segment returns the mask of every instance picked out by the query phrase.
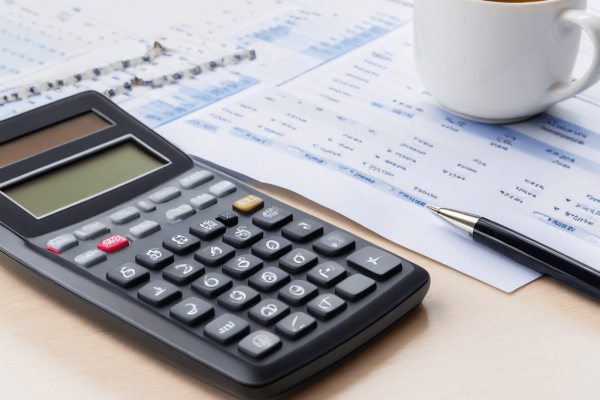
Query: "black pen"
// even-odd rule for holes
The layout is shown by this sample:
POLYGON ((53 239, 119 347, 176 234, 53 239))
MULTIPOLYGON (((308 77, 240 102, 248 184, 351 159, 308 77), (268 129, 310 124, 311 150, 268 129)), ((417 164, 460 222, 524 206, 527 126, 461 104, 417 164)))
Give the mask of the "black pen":
POLYGON ((559 282, 595 299, 600 301, 600 272, 582 263, 525 236, 519 233, 480 216, 455 210, 436 207, 430 205, 426 206, 443 220, 448 223, 458 231, 470 237, 475 241, 540 273, 548 276, 559 282))

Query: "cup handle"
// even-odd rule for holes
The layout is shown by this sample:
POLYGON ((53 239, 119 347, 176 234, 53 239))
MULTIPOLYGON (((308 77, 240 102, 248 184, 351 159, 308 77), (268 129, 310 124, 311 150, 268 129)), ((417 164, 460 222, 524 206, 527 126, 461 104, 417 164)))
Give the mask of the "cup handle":
POLYGON ((584 76, 575 82, 552 89, 551 89, 546 98, 546 102, 551 105, 575 96, 600 81, 600 18, 583 10, 575 9, 569 9, 560 14, 558 18, 559 22, 565 22, 572 23, 579 26, 588 34, 592 41, 594 46, 594 54, 591 65, 589 69, 584 76))

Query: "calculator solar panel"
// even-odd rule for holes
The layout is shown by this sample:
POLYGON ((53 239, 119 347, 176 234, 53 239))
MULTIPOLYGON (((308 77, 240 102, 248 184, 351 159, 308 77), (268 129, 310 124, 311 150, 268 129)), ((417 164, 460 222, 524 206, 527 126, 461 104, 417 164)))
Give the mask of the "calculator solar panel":
POLYGON ((100 95, 86 92, 0 123, 0 150, 4 144, 3 132, 22 132, 10 141, 36 131, 31 119, 54 121, 62 111, 64 115, 93 110, 112 123, 101 139, 96 132, 75 140, 89 142, 59 150, 69 143, 28 156, 0 170, 0 251, 144 335, 159 356, 214 386, 242 398, 277 398, 291 393, 323 375, 408 316, 421 303, 429 287, 429 274, 423 269, 356 236, 267 195, 209 165, 191 159, 100 95), (106 152, 112 165, 126 162, 124 175, 77 189, 61 188, 68 194, 40 202, 32 198, 54 182, 89 177, 103 181, 89 165, 103 165, 106 152), (8 215, 4 204, 13 208, 17 215, 8 215), (92 155, 85 149, 99 147, 92 155), (121 150, 129 156, 119 159, 121 150), (44 169, 44 161, 53 168, 44 169), (127 142, 136 149, 122 146, 127 142), (82 110, 72 110, 76 103, 82 110))

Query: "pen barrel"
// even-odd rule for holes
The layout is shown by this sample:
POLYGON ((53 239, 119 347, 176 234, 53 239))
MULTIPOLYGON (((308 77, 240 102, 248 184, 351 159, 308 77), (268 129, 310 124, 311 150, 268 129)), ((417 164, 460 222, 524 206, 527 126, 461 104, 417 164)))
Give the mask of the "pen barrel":
POLYGON ((481 217, 474 227, 473 239, 477 242, 542 274, 549 276, 555 280, 599 301, 600 299, 600 272, 561 253, 508 228, 481 217))

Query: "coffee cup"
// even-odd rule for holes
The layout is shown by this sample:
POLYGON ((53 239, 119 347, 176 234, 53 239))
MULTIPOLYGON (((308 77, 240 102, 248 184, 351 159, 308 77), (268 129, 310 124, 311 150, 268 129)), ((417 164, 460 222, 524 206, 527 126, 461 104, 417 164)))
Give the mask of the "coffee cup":
POLYGON ((555 104, 576 95, 600 81, 600 18, 586 12, 587 0, 493 1, 477 0, 415 0, 414 13, 414 48, 417 71, 426 88, 431 92, 440 106, 461 117, 485 123, 509 123, 527 119, 544 111, 555 104), (572 73, 578 54, 582 28, 590 37, 594 46, 594 53, 590 68, 583 77, 573 81, 572 73))

